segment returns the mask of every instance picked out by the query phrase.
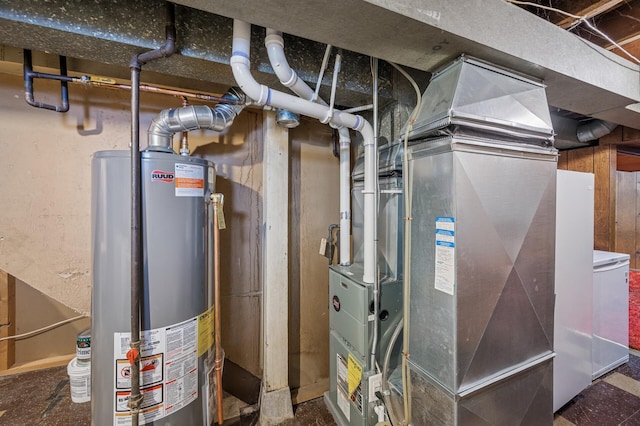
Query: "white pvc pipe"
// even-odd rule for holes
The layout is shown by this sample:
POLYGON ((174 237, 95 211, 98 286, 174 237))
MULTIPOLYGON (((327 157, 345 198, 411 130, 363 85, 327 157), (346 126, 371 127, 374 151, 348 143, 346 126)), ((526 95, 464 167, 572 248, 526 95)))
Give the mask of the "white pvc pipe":
POLYGON ((340 175, 339 174, 340 185, 340 265, 349 265, 351 261, 350 253, 351 231, 350 189, 350 141, 349 130, 344 127, 339 129, 339 143, 340 175))
POLYGON ((292 69, 288 63, 284 53, 284 41, 281 32, 271 29, 266 29, 266 33, 265 44, 270 62, 276 75, 284 86, 290 89, 299 96, 308 100, 312 99, 313 91, 303 80, 299 78, 296 72, 292 69))
MULTIPOLYGON (((250 40, 251 28, 250 24, 239 20, 234 20, 232 56, 230 62, 235 80, 247 96, 258 103, 285 109, 321 120, 327 117, 328 107, 291 95, 271 89, 264 85, 259 84, 252 76, 250 70, 250 40)), ((374 208, 374 199, 376 195, 374 180, 377 169, 375 160, 375 143, 371 125, 361 117, 337 110, 332 113, 331 123, 337 126, 344 126, 360 132, 364 140, 365 171, 364 188, 364 270, 363 281, 367 283, 373 283, 375 274, 376 266, 373 243, 376 219, 376 212, 374 208)))
MULTIPOLYGON (((339 134, 340 160, 340 233, 340 265, 347 265, 351 263, 350 251, 351 231, 350 188, 350 137, 348 128, 341 126, 338 130, 339 134)), ((281 32, 267 28, 265 42, 270 62, 274 71, 282 84, 290 89, 301 98, 326 106, 325 101, 317 97, 315 92, 297 76, 296 72, 289 65, 284 52, 284 41, 281 32)))

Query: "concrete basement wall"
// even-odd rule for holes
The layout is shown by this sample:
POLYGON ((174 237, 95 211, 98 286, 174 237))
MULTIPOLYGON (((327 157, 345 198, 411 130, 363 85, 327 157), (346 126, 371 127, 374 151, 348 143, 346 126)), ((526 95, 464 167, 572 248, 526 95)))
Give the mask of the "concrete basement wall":
MULTIPOLYGON (((91 156, 96 150, 127 149, 130 138, 129 92, 70 85, 71 110, 65 114, 36 109, 25 104, 21 76, 0 74, 0 183, 0 267, 25 283, 24 294, 41 293, 60 303, 55 321, 90 311, 91 298, 90 171, 91 156)), ((243 112, 226 135, 203 130, 189 133, 192 153, 217 163, 217 190, 225 195, 226 230, 221 231, 221 261, 223 344, 228 358, 257 376, 262 374, 261 334, 262 154, 262 112, 251 108, 243 112)), ((292 231, 291 267, 295 272, 291 279, 290 378, 292 387, 325 383, 328 376, 327 259, 317 254, 319 243, 329 224, 338 222, 338 161, 331 153, 329 127, 303 119, 303 125, 291 132, 291 166, 290 225, 292 231)), ((141 145, 146 146, 146 128, 161 109, 181 106, 181 99, 165 95, 141 93, 141 145)), ((59 85, 52 82, 36 80, 36 100, 48 103, 58 103, 59 85)), ((22 358, 46 356, 51 334, 46 333, 35 346, 19 348, 22 358)), ((77 330, 70 326, 55 339, 73 342, 77 330)), ((29 317, 35 311, 18 303, 18 316, 29 317)), ((37 324, 25 323, 23 331, 28 331, 37 324)))

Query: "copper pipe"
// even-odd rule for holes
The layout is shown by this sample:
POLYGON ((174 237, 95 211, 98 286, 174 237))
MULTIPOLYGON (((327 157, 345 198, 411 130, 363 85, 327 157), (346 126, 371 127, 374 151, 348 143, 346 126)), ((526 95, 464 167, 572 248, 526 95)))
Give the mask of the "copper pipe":
MULTIPOLYGON (((140 84, 140 91, 170 95, 185 98, 192 98, 206 101, 229 104, 236 105, 244 105, 245 101, 244 99, 238 100, 231 99, 218 96, 201 93, 183 91, 158 87, 145 84, 140 84)), ((73 83, 77 83, 90 84, 97 87, 125 90, 131 90, 131 86, 126 84, 112 83, 107 83, 100 81, 93 81, 79 78, 74 80, 73 83)))
POLYGON ((221 198, 221 194, 212 194, 213 201, 214 245, 214 311, 215 345, 215 364, 217 388, 218 424, 222 425, 224 421, 223 410, 222 370, 222 361, 221 331, 220 316, 220 268, 219 255, 220 251, 218 211, 219 205, 221 198))
MULTIPOLYGON (((188 131, 183 131, 181 135, 181 139, 180 154, 183 155, 187 156, 191 153, 190 152, 188 144, 188 131)), ((186 108, 189 104, 188 98, 184 96, 182 98, 182 106, 186 108)))

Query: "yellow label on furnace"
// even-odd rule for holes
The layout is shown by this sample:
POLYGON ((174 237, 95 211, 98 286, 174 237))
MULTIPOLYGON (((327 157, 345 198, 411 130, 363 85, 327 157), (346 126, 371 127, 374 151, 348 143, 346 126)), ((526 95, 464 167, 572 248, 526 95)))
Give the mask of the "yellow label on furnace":
POLYGON ((350 353, 348 356, 348 391, 350 395, 354 393, 361 381, 362 375, 362 367, 350 353))

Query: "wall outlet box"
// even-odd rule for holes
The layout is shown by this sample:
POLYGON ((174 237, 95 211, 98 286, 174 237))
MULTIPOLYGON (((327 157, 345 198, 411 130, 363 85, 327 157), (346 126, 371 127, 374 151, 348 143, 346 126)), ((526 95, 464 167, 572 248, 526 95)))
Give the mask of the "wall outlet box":
POLYGON ((375 394, 378 391, 382 392, 382 387, 381 383, 382 379, 382 373, 378 373, 368 377, 368 398, 369 402, 374 402, 378 400, 375 394))

